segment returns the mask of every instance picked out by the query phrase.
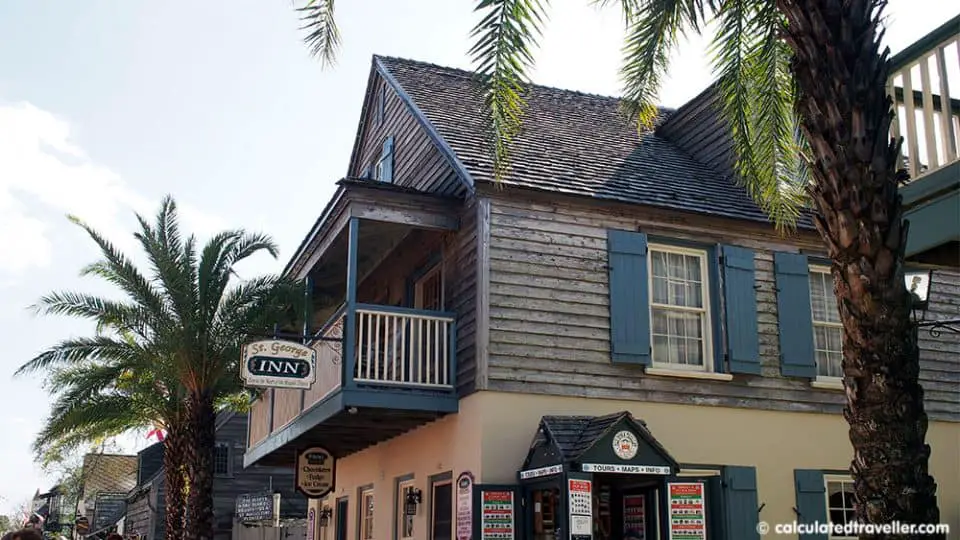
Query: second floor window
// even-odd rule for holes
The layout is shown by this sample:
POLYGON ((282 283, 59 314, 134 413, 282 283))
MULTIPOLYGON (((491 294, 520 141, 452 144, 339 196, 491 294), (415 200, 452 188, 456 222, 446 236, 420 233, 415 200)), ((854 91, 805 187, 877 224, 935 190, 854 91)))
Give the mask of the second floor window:
POLYGON ((667 246, 649 245, 650 273, 651 326, 652 359, 654 365, 674 369, 709 371, 712 365, 710 351, 709 289, 707 281, 707 259, 705 251, 667 246))
POLYGON ((814 347, 818 378, 842 378, 842 344, 843 332, 833 286, 833 279, 829 269, 824 267, 814 266, 810 268, 809 278, 810 282, 810 297, 813 323, 814 347))
POLYGON ((226 444, 216 444, 214 451, 214 457, 213 461, 214 467, 214 472, 215 476, 228 476, 230 473, 230 447, 226 444))
POLYGON ((415 283, 414 292, 415 296, 414 301, 415 308, 424 310, 443 311, 443 279, 442 264, 438 263, 415 283))

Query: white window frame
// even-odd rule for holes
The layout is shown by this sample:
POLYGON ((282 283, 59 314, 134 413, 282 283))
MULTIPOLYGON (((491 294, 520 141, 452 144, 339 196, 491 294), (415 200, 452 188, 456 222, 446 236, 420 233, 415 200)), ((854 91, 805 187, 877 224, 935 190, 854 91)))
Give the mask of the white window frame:
MULTIPOLYGON (((831 508, 829 499, 830 493, 830 484, 833 483, 850 484, 852 489, 853 480, 850 476, 838 475, 824 475, 824 501, 827 519, 829 523, 831 520, 830 512, 831 508)), ((857 536, 836 536, 831 533, 827 535, 829 540, 857 540, 857 536)), ((845 506, 842 510, 846 510, 845 506)))
POLYGON ((359 540, 373 540, 375 537, 375 509, 376 501, 373 488, 361 490, 359 500, 359 524, 357 536, 359 540), (369 517, 370 524, 370 536, 365 536, 366 521, 369 517), (367 508, 373 505, 373 510, 368 517, 367 513, 367 508), (368 498, 370 502, 368 503, 368 498))
POLYGON ((711 298, 708 266, 709 262, 707 250, 652 243, 648 245, 647 254, 648 286, 651 354, 651 367, 667 370, 701 372, 711 373, 715 371, 713 356, 711 298), (670 310, 702 313, 703 359, 703 365, 699 366, 657 362, 653 350, 653 333, 654 319, 653 312, 654 306, 670 310), (688 308, 666 304, 654 304, 654 295, 653 251, 698 257, 700 261, 701 279, 702 309, 688 308))
MULTIPOLYGON (((841 332, 841 363, 842 361, 842 323, 835 323, 823 321, 817 321, 814 317, 812 306, 813 306, 812 297, 813 293, 812 290, 810 295, 811 315, 811 320, 814 331, 813 341, 814 359, 817 371, 815 381, 822 384, 842 388, 843 380, 843 376, 826 376, 820 374, 820 367, 817 363, 816 346, 816 339, 815 335, 816 327, 840 328, 841 332)), ((807 270, 811 274, 825 274, 829 276, 832 282, 833 278, 831 268, 821 265, 810 265, 807 270)), ((830 294, 829 290, 826 294, 830 294)))
POLYGON ((445 301, 445 276, 443 270, 443 262, 439 261, 430 269, 417 279, 414 285, 414 305, 415 309, 423 309, 423 287, 426 282, 439 273, 440 285, 440 309, 437 311, 444 311, 445 301))
POLYGON ((406 539, 413 538, 415 534, 415 516, 409 516, 410 534, 405 536, 405 524, 408 518, 405 512, 406 506, 406 491, 415 489, 415 480, 409 479, 398 483, 397 492, 397 506, 396 510, 397 514, 397 537, 401 539, 406 539))

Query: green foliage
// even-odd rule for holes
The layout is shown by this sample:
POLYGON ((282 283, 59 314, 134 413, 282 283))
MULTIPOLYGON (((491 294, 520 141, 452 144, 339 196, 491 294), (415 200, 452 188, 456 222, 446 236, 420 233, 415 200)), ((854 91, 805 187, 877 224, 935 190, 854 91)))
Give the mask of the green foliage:
POLYGON ((240 348, 248 332, 264 332, 275 324, 290 321, 296 310, 290 309, 302 296, 302 287, 277 277, 259 277, 238 283, 233 270, 236 264, 261 251, 276 257, 278 249, 269 237, 237 230, 218 233, 199 251, 194 236, 184 237, 180 231, 175 203, 167 196, 152 224, 138 214, 140 229, 134 236, 146 255, 147 267, 143 272, 102 235, 75 217, 70 218, 100 247, 102 259, 84 268, 82 274, 102 279, 124 292, 123 300, 110 300, 78 292, 54 292, 42 297, 34 308, 39 314, 71 316, 95 322, 97 332, 92 336, 65 339, 18 368, 17 375, 43 372, 47 391, 55 396, 49 417, 34 443, 34 451, 42 462, 54 461, 85 444, 133 430, 178 425, 185 420, 184 403, 189 392, 211 391, 218 407, 235 407, 249 398, 238 377, 240 348))
MULTIPOLYGON (((759 0, 590 0, 600 8, 617 4, 623 15, 626 29, 621 71, 624 112, 637 121, 639 130, 653 129, 660 112, 656 102, 671 55, 682 38, 718 27, 710 48, 723 115, 732 133, 736 179, 782 231, 793 228, 805 203, 808 175, 802 158, 807 147, 800 134, 794 108, 795 92, 789 69, 789 50, 781 38, 784 21, 774 2, 759 0)), ((475 9, 481 17, 471 34, 473 43, 469 51, 479 73, 496 179, 501 180, 509 169, 511 144, 522 130, 525 91, 534 62, 533 53, 547 17, 548 0, 476 0, 475 9)), ((306 39, 315 55, 329 65, 340 42, 333 19, 333 2, 310 1, 304 15, 311 30, 306 39)))
POLYGON ((489 141, 494 154, 495 173, 498 178, 504 174, 509 161, 509 145, 520 132, 524 108, 524 86, 530 83, 526 73, 534 64, 532 49, 537 46, 537 39, 541 36, 545 15, 544 2, 540 0, 479 0, 474 11, 484 13, 480 22, 474 27, 471 36, 475 41, 469 52, 477 66, 477 72, 483 86, 484 103, 487 114, 489 141))

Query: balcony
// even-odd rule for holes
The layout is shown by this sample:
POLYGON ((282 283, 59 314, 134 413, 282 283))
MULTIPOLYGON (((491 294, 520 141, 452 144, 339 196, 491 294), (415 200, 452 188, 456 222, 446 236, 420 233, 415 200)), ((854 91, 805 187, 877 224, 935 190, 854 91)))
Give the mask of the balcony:
POLYGON ((402 193, 362 183, 342 188, 286 272, 310 280, 316 329, 309 345, 317 352, 317 381, 308 389, 268 389, 251 405, 245 466, 253 464, 288 466, 293 463, 294 449, 312 445, 324 446, 338 457, 346 456, 457 411, 457 314, 442 310, 444 278, 452 282, 457 276, 443 273, 450 254, 442 241, 458 229, 458 201, 443 201, 419 194, 402 193), (436 279, 428 281, 415 270, 426 259, 436 279), (414 206, 401 207, 403 202, 417 202, 414 206))
POLYGON ((900 157, 912 180, 901 189, 906 217, 911 223, 906 256, 913 262, 942 266, 960 266, 960 155, 960 51, 960 15, 949 21, 892 58, 888 89, 895 102, 896 118, 891 127, 891 136, 904 138, 900 157))

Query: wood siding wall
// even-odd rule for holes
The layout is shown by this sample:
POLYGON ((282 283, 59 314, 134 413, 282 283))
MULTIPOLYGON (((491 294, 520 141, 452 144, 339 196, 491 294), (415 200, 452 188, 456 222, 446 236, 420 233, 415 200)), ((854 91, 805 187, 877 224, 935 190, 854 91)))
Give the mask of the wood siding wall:
POLYGON ((272 390, 264 390, 259 398, 252 403, 250 412, 249 447, 253 447, 258 443, 266 438, 271 432, 270 420, 272 403, 272 390))
POLYGON ((462 397, 477 390, 477 345, 476 332, 477 328, 478 262, 477 255, 478 251, 477 230, 479 206, 475 204, 475 200, 471 199, 465 206, 460 229, 453 241, 450 265, 458 278, 446 287, 450 295, 448 305, 457 315, 457 379, 458 393, 462 397))
POLYGON ((156 540, 156 531, 152 526, 152 520, 153 514, 150 509, 151 499, 154 495, 154 490, 151 488, 127 503, 127 508, 125 516, 124 529, 124 534, 138 534, 146 540, 156 540))
POLYGON ((394 137, 394 184, 415 188, 422 191, 448 195, 464 195, 465 188, 443 155, 397 93, 379 76, 375 76, 372 81, 365 110, 365 118, 361 127, 359 149, 349 170, 349 176, 359 177, 367 166, 374 168, 381 155, 385 140, 390 136, 394 137), (385 112, 382 123, 378 123, 376 111, 380 91, 386 86, 385 112))
MULTIPOLYGON (((772 252, 819 248, 818 241, 812 238, 788 241, 756 227, 636 208, 603 209, 574 203, 537 202, 514 195, 510 197, 494 196, 491 202, 489 260, 489 352, 486 388, 496 390, 778 410, 839 412, 845 399, 841 391, 812 388, 808 380, 781 377, 775 291, 772 252), (732 382, 645 376, 640 366, 611 363, 607 247, 607 229, 637 230, 640 226, 647 234, 679 239, 740 245, 755 250, 755 263, 762 377, 737 375, 732 382)), ((935 338, 922 334, 922 376, 926 391, 927 410, 931 418, 960 420, 960 371, 957 366, 960 344, 954 335, 935 338)), ((960 302, 960 274, 941 272, 937 274, 930 314, 943 318, 957 313, 960 302)))

